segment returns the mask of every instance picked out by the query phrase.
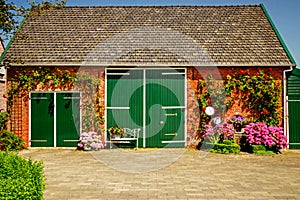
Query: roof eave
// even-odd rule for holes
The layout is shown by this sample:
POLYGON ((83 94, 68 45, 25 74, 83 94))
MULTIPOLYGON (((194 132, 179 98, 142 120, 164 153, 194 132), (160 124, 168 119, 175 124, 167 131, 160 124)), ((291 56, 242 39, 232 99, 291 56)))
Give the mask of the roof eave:
POLYGON ((261 7, 267 18, 275 33, 281 44, 284 49, 284 50, 292 63, 293 64, 296 66, 296 63, 291 53, 288 49, 286 44, 280 34, 274 23, 271 18, 269 14, 264 5, 265 4, 260 4, 261 7))
POLYGON ((127 62, 129 63, 23 63, 25 64, 17 63, 11 63, 10 66, 13 67, 79 67, 100 66, 146 66, 144 67, 151 66, 163 67, 170 66, 187 67, 187 66, 208 67, 296 67, 296 64, 281 64, 259 63, 251 63, 247 64, 231 63, 182 63, 133 63, 127 62))

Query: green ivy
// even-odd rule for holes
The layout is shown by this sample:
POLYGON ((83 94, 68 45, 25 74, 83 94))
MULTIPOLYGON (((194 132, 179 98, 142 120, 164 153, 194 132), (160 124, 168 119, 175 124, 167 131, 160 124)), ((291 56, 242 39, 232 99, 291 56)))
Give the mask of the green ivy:
POLYGON ((45 69, 40 67, 31 71, 27 70, 23 70, 22 72, 16 74, 14 78, 10 82, 8 93, 8 111, 10 114, 11 106, 13 105, 13 101, 15 97, 22 97, 27 99, 30 91, 35 91, 39 86, 41 90, 48 88, 58 88, 63 90, 70 87, 74 84, 75 77, 66 72, 58 70, 56 74, 52 69, 45 69))
POLYGON ((82 111, 83 109, 82 117, 83 123, 83 131, 87 132, 90 131, 94 131, 98 132, 102 131, 101 130, 99 125, 104 123, 103 113, 104 111, 104 107, 100 103, 99 84, 99 79, 92 76, 87 73, 83 72, 81 72, 77 74, 76 79, 76 87, 82 91, 84 91, 83 94, 82 111))
POLYGON ((207 80, 199 80, 198 83, 197 91, 196 92, 198 100, 198 104, 200 112, 201 119, 200 120, 200 130, 201 132, 203 128, 205 124, 206 124, 210 121, 211 117, 205 114, 205 108, 208 106, 213 106, 217 112, 221 114, 225 114, 225 111, 227 107, 226 98, 226 91, 223 86, 223 82, 215 80, 212 75, 208 75, 207 80))
POLYGON ((225 111, 231 107, 235 101, 244 102, 244 106, 251 111, 253 120, 255 122, 263 122, 268 125, 277 126, 281 119, 281 114, 282 110, 279 106, 280 97, 282 89, 281 82, 276 80, 268 73, 262 70, 253 75, 250 75, 249 70, 240 70, 231 75, 227 75, 225 81, 216 81, 212 75, 208 75, 206 80, 202 79, 198 80, 196 95, 198 99, 198 104, 200 112, 200 133, 206 123, 207 125, 211 118, 204 113, 206 106, 213 106, 218 113, 225 114, 225 111))
POLYGON ((251 76, 248 70, 240 70, 232 76, 228 75, 226 80, 225 87, 227 96, 229 101, 228 104, 233 102, 233 100, 238 100, 236 96, 240 96, 242 98, 240 100, 244 102, 246 107, 252 111, 254 115, 253 118, 255 122, 263 122, 268 125, 272 125, 274 126, 278 125, 281 118, 280 113, 283 111, 279 109, 279 102, 282 89, 281 82, 277 81, 269 74, 262 70, 251 76), (231 92, 236 91, 233 93, 231 92))
POLYGON ((73 89, 77 89, 82 91, 83 95, 82 110, 83 130, 88 131, 95 130, 104 121, 103 116, 103 106, 98 103, 100 98, 98 90, 99 79, 93 77, 84 72, 81 72, 74 75, 68 72, 59 70, 61 69, 46 69, 40 67, 31 71, 27 70, 24 70, 16 75, 10 82, 8 93, 8 112, 10 113, 15 98, 22 98, 25 100, 27 100, 29 96, 29 92, 33 91, 42 90, 40 91, 49 90, 53 91, 57 89, 63 91, 73 89))

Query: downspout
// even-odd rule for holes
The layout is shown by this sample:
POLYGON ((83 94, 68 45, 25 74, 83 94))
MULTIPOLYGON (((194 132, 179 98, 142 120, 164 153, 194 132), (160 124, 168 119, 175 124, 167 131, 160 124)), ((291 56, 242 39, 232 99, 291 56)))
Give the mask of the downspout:
MULTIPOLYGON (((286 73, 289 72, 290 72, 294 69, 292 68, 294 67, 290 66, 290 69, 284 70, 283 73, 283 85, 284 89, 283 87, 284 93, 283 97, 284 105, 284 134, 287 138, 287 143, 289 144, 289 119, 288 104, 287 87, 286 73)), ((289 149, 289 145, 288 146, 289 149)))

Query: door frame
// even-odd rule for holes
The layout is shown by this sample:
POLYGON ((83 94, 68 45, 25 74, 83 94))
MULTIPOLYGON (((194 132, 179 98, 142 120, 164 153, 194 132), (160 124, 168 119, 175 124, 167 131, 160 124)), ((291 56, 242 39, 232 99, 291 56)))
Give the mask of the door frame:
MULTIPOLYGON (((184 145, 186 148, 187 144, 187 110, 188 112, 187 105, 187 68, 185 67, 116 67, 110 66, 112 67, 106 67, 105 70, 105 108, 104 113, 105 121, 104 125, 105 133, 107 132, 107 92, 108 88, 107 85, 108 75, 107 71, 120 70, 139 70, 143 71, 143 101, 143 125, 142 129, 143 135, 143 148, 146 148, 146 96, 146 83, 147 85, 146 78, 146 71, 149 70, 184 70, 184 106, 183 106, 185 110, 184 119, 184 145)), ((109 143, 107 136, 107 134, 104 134, 105 146, 109 143)), ((170 144, 173 141, 169 141, 170 144)), ((166 143, 168 142, 163 142, 166 143)))
MULTIPOLYGON (((34 93, 53 93, 54 95, 54 113, 53 111, 54 122, 53 127, 54 125, 54 143, 53 147, 54 147, 58 146, 56 144, 56 127, 57 129, 56 120, 57 115, 56 106, 57 108, 56 95, 58 93, 79 93, 80 95, 80 105, 82 104, 82 93, 79 91, 33 91, 29 92, 29 132, 28 143, 31 148, 31 138, 32 134, 31 129, 32 122, 31 109, 32 111, 31 104, 31 94, 34 93)), ((83 132, 82 131, 82 108, 80 107, 80 128, 79 133, 83 132)))

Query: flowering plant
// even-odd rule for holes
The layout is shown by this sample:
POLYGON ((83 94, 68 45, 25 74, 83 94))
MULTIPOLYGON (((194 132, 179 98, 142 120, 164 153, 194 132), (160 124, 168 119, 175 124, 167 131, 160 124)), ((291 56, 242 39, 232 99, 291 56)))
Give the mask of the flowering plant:
POLYGON ((119 135, 123 136, 124 134, 124 129, 120 128, 116 125, 117 126, 110 127, 108 131, 109 131, 110 135, 119 135))
POLYGON ((224 122, 215 126, 207 125, 204 126, 203 137, 207 137, 210 142, 213 143, 220 143, 224 141, 225 140, 233 140, 234 138, 234 129, 233 125, 228 123, 225 120, 224 122))
POLYGON ((263 145, 270 149, 275 149, 273 150, 278 151, 287 147, 287 139, 285 135, 284 137, 283 128, 281 127, 271 126, 267 126, 267 125, 261 122, 257 122, 259 123, 251 123, 244 129, 246 137, 246 142, 247 142, 251 145, 263 145))
POLYGON ((247 124, 248 124, 248 119, 240 115, 235 115, 231 117, 228 121, 229 123, 234 124, 239 124, 243 126, 247 124))
POLYGON ((99 134, 95 132, 84 132, 82 133, 81 133, 78 145, 77 144, 78 149, 88 151, 95 150, 99 150, 103 148, 104 148, 104 146, 101 139, 101 134, 99 134))

